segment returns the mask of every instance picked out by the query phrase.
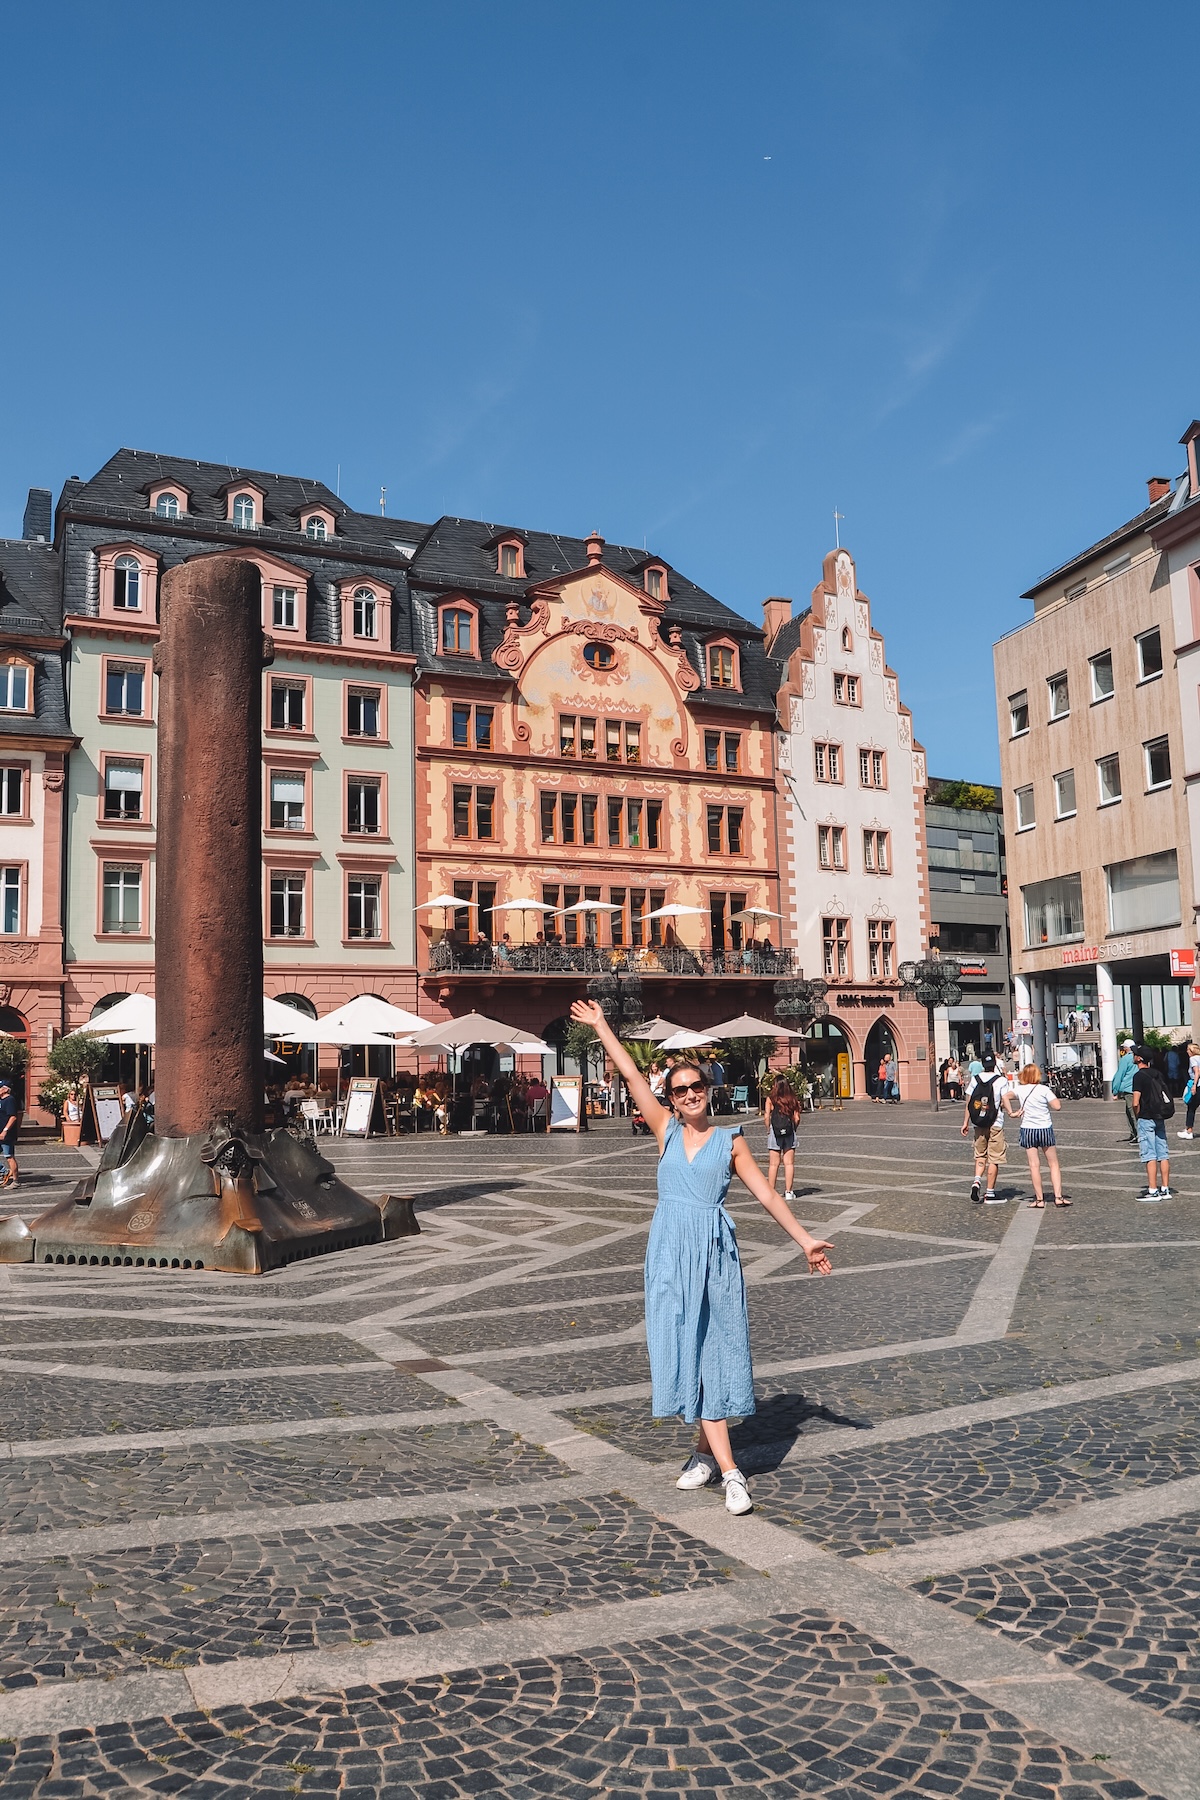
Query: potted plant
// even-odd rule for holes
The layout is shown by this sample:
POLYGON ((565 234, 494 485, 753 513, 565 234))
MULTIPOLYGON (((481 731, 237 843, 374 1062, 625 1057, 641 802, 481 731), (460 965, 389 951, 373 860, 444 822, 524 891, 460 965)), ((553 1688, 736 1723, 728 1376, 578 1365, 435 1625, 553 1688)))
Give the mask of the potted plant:
POLYGON ((62 1098, 62 1134, 64 1143, 76 1145, 80 1142, 83 1115, 82 1089, 103 1070, 109 1047, 92 1032, 78 1031, 59 1038, 49 1051, 47 1061, 52 1073, 67 1090, 62 1098))

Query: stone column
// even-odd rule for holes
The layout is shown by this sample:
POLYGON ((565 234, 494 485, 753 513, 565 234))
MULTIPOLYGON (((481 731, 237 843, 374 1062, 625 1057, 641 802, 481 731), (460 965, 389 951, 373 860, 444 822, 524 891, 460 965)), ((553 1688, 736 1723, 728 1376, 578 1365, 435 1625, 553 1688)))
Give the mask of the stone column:
POLYGON ((1099 962, 1096 969, 1098 998, 1098 1025, 1101 1041, 1102 1075, 1106 1088, 1110 1087, 1119 1059, 1115 1021, 1114 987, 1111 965, 1099 962))
POLYGON ((1044 1033, 1046 1049, 1043 1070, 1050 1064, 1053 1049, 1059 1041, 1057 1010, 1057 982, 1053 976, 1044 976, 1042 981, 1044 1033))
POLYGON ((1018 1038, 1018 1057, 1020 1065, 1024 1066, 1030 1059, 1030 1047, 1022 1028, 1022 1023, 1028 1023, 1032 1029, 1032 1003, 1030 979, 1015 972, 1013 977, 1014 993, 1014 1029, 1018 1038))
POLYGON ((263 1110, 263 1003, 261 807, 261 702, 264 653, 260 572, 241 557, 202 557, 167 572, 161 588, 161 639, 154 661, 160 675, 157 796, 156 991, 157 1014, 156 1133, 174 1137, 205 1131, 217 1114, 231 1112, 244 1131, 261 1131, 263 1110))

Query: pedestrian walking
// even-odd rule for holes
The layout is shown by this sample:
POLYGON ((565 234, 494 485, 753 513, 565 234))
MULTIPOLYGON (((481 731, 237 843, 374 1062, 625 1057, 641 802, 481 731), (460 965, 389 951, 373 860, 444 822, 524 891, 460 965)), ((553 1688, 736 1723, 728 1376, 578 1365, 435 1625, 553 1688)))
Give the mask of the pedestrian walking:
POLYGON ((1187 1045, 1188 1066, 1186 1082, 1182 1096, 1186 1109, 1185 1128, 1177 1133, 1178 1138, 1189 1140, 1193 1138, 1193 1130, 1196 1113, 1200 1105, 1200 1045, 1190 1039, 1187 1045))
POLYGON ((1114 1096, 1124 1101, 1127 1121, 1129 1127, 1128 1142, 1138 1143, 1137 1117, 1132 1102, 1133 1082, 1136 1069, 1132 1046, 1126 1042, 1113 1077, 1111 1089, 1114 1096))
POLYGON ((0 1185, 7 1188, 18 1186, 18 1171, 16 1158, 17 1138, 20 1116, 11 1086, 7 1080, 1 1080, 0 1085, 0 1158, 3 1162, 5 1171, 0 1185))
POLYGON ((728 1419, 753 1415, 755 1407, 745 1288, 734 1224, 724 1204, 734 1173, 804 1252, 811 1272, 828 1274, 830 1243, 813 1238, 797 1221, 786 1202, 766 1182, 739 1126, 731 1131, 716 1126, 708 1113, 708 1083, 698 1063, 683 1057, 670 1070, 662 1105, 595 1003, 577 1000, 571 1006, 572 1021, 592 1026, 659 1144, 658 1201, 652 1220, 644 1270, 647 1341, 652 1375, 652 1403, 655 1417, 679 1416, 699 1426, 696 1449, 676 1482, 682 1489, 697 1489, 721 1479, 728 1512, 746 1514, 753 1504, 744 1474, 739 1470, 730 1445, 728 1419))
POLYGON ((769 1154, 768 1183, 774 1193, 781 1159, 785 1178, 785 1200, 789 1205, 795 1201, 794 1178, 796 1133, 800 1109, 798 1098, 780 1077, 776 1077, 765 1102, 764 1113, 769 1154))
POLYGON ((1004 1129, 1003 1100, 1011 1090, 1007 1079, 997 1067, 994 1053, 986 1052, 981 1060, 978 1073, 971 1076, 967 1084, 962 1136, 974 1131, 975 1170, 970 1195, 971 1201, 1000 1206, 1006 1202, 995 1191, 1000 1166, 1007 1162, 1007 1150, 1004 1129), (986 1191, 981 1191, 986 1180, 986 1191))
POLYGON ((1165 1121, 1174 1115, 1174 1102, 1159 1071, 1151 1065, 1149 1053, 1145 1046, 1136 1045, 1132 1052, 1136 1068, 1132 1090, 1132 1106, 1136 1115, 1140 1157, 1146 1169, 1146 1185, 1135 1197, 1141 1202, 1152 1203, 1175 1197, 1169 1183, 1169 1147, 1165 1121))
POLYGON ((898 1064, 895 1056, 892 1052, 886 1060, 885 1069, 885 1092, 888 1103, 900 1103, 900 1093, 898 1079, 898 1064))
POLYGON ((1042 1209, 1045 1203, 1041 1177, 1040 1159, 1044 1156, 1051 1176, 1054 1204, 1058 1207, 1069 1207, 1073 1202, 1063 1197, 1060 1166, 1055 1141, 1052 1113, 1061 1109, 1061 1101, 1042 1080, 1042 1072, 1036 1063, 1030 1062, 1021 1069, 1015 1085, 1009 1083, 1004 1105, 1010 1116, 1020 1118, 1019 1139, 1020 1147, 1026 1150, 1035 1197, 1028 1203, 1032 1209, 1042 1209))
POLYGON ((888 1064, 887 1057, 880 1058, 876 1073, 875 1090, 872 1097, 874 1103, 885 1104, 887 1096, 887 1072, 888 1064))

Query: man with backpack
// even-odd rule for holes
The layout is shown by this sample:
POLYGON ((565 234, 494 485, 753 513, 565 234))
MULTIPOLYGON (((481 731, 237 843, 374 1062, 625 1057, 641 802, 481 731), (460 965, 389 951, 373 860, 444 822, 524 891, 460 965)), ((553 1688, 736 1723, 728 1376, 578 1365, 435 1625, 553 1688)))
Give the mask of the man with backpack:
POLYGON ((992 1205, 1000 1205, 1006 1202, 994 1191, 999 1167, 1007 1161, 1003 1101, 1012 1088, 1002 1070, 997 1070, 994 1052, 988 1051, 983 1055, 979 1072, 972 1075, 967 1087, 962 1136, 974 1130, 975 1173, 970 1196, 972 1201, 992 1205), (986 1175, 986 1191, 980 1192, 986 1175))
POLYGON ((1136 1068, 1131 1095, 1133 1109, 1136 1116, 1140 1157, 1146 1168, 1146 1186, 1136 1197, 1140 1202, 1152 1203, 1175 1197, 1169 1183, 1169 1147, 1165 1121, 1174 1115, 1174 1102, 1161 1075, 1151 1064, 1148 1050, 1139 1044, 1132 1049, 1136 1068))

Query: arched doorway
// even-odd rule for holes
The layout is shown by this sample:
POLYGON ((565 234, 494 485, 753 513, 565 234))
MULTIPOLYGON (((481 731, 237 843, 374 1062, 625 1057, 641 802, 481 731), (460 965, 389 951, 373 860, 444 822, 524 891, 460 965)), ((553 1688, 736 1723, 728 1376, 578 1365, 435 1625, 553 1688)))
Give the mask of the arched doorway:
POLYGON ((838 1021, 828 1018, 814 1021, 807 1027, 800 1047, 800 1062, 813 1083, 814 1099, 829 1100, 840 1091, 853 1095, 853 1047, 846 1032, 838 1021), (843 1077, 839 1087, 839 1074, 843 1077))
MULTIPOLYGON (((9 1038, 23 1045, 27 1060, 30 1046, 28 1020, 14 1008, 4 1005, 0 1010, 0 1030, 9 1038)), ((12 1089, 12 1096, 20 1114, 26 1110, 27 1095, 26 1070, 13 1070, 8 1078, 12 1089)))
MULTIPOLYGON (((104 1065, 99 1078, 102 1083, 120 1085, 123 1092, 136 1092, 139 1086, 151 1087, 150 1058, 150 1045, 109 1044, 104 1065)), ((107 994, 94 1004, 89 1015, 89 1026, 102 1031, 102 1016, 113 1007, 130 998, 129 992, 115 991, 107 994)))
POLYGON ((893 1057, 899 1060, 895 1037, 890 1022, 881 1016, 873 1023, 867 1036, 864 1048, 864 1061, 867 1093, 873 1098, 884 1098, 878 1082, 878 1071, 881 1064, 893 1057))
MULTIPOLYGON (((316 1086, 318 1077, 318 1047, 314 1045, 290 1044, 285 1040, 267 1039, 271 1052, 282 1060, 283 1068, 277 1063, 267 1063, 267 1082, 269 1086, 277 1082, 285 1084, 292 1078, 311 1080, 316 1086)), ((310 1019, 316 1019, 319 1014, 313 1002, 305 996, 297 993, 282 993, 271 998, 310 1019)))

